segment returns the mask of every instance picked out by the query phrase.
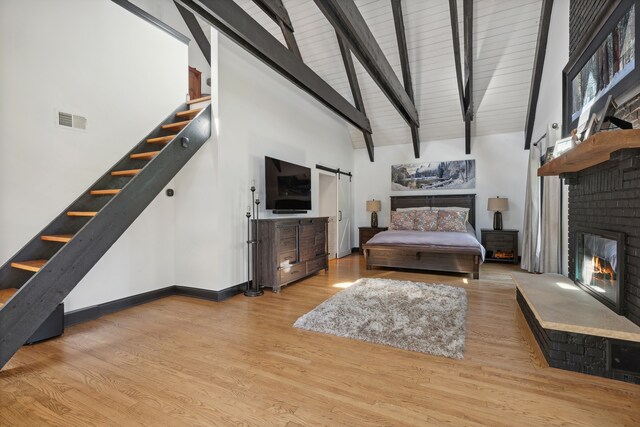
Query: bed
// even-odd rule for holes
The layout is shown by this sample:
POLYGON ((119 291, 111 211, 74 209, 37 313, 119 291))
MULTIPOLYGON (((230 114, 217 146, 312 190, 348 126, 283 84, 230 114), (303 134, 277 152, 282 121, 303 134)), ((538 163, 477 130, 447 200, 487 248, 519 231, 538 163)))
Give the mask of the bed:
POLYGON ((388 267, 463 273, 468 274, 474 279, 479 279, 479 267, 484 259, 484 250, 475 235, 475 194, 457 195, 391 196, 391 212, 399 209, 429 207, 435 210, 446 207, 460 207, 469 209, 468 217, 467 232, 418 231, 412 232, 407 232, 403 230, 380 232, 363 245, 366 265, 367 270, 373 267, 388 267))

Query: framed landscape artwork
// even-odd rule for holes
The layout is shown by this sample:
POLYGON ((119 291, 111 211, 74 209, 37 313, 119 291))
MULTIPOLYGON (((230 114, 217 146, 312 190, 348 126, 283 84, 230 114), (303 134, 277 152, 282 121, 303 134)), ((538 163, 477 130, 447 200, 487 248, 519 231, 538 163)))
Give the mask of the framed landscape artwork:
POLYGON ((447 161, 393 165, 391 168, 391 190, 396 191, 431 190, 471 189, 475 188, 476 176, 475 160, 459 160, 457 161, 447 161))

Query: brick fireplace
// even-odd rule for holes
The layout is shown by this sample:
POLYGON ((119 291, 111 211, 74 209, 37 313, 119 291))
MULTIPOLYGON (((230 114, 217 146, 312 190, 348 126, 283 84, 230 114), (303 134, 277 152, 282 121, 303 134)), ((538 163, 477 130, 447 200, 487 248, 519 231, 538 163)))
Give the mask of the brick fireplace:
POLYGON ((579 250, 581 233, 593 229, 596 235, 599 230, 624 236, 623 254, 618 257, 619 264, 624 266, 620 277, 621 287, 619 310, 603 301, 606 305, 640 326, 640 149, 627 149, 614 152, 610 160, 600 164, 578 172, 562 175, 569 187, 569 277, 575 281, 580 273, 581 266, 576 264, 576 255, 579 250))

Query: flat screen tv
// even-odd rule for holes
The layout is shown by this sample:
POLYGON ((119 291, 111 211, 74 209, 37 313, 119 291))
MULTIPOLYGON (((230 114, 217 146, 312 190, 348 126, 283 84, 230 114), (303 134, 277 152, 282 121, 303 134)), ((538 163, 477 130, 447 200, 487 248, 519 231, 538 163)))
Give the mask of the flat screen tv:
POLYGON ((265 156, 266 209, 270 209, 277 213, 301 213, 311 210, 311 169, 303 166, 298 165, 277 159, 265 156))

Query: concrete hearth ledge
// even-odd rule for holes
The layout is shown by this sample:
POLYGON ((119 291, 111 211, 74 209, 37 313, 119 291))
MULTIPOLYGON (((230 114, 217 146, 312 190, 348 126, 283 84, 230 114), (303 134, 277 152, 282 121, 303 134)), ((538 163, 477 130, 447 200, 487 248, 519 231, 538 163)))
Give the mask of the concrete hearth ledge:
POLYGON ((517 287, 542 327, 548 329, 640 342, 640 328, 628 319, 615 313, 576 285, 566 277, 558 274, 543 274, 513 273, 512 275, 517 287))

